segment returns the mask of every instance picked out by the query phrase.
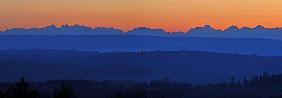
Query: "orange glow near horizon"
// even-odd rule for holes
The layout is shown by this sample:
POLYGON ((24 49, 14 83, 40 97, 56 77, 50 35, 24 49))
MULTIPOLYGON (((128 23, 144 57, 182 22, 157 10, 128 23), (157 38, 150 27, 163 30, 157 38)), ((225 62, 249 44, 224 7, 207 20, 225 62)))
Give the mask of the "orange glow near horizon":
POLYGON ((224 29, 231 25, 235 25, 240 27, 245 26, 252 27, 258 25, 262 25, 266 27, 282 27, 282 0, 0 0, 0 30, 4 30, 9 28, 20 27, 30 28, 33 27, 41 27, 53 24, 59 25, 68 24, 80 24, 93 27, 101 27, 101 26, 118 28, 126 31, 136 27, 164 28, 167 31, 186 31, 191 28, 208 24, 218 29, 224 29))

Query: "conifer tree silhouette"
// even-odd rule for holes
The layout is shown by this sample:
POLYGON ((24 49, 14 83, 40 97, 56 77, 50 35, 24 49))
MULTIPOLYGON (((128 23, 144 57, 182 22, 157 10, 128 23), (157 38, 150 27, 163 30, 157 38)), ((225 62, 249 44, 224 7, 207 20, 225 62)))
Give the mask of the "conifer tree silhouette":
POLYGON ((76 97, 74 93, 72 88, 63 84, 62 87, 56 90, 55 89, 54 98, 76 98, 76 97))
POLYGON ((6 91, 5 98, 38 98, 38 92, 30 87, 28 83, 26 82, 24 78, 20 78, 22 79, 19 81, 13 86, 6 91))

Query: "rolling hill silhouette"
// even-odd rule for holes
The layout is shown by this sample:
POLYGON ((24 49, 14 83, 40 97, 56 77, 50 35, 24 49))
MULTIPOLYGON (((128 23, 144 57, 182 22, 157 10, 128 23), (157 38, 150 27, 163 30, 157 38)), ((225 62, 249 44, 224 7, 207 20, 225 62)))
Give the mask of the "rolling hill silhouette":
POLYGON ((105 53, 63 50, 32 50, 12 50, 0 51, 0 77, 1 81, 14 81, 21 77, 25 77, 31 80, 35 80, 39 81, 44 80, 69 79, 86 79, 109 80, 130 80, 145 81, 158 79, 163 77, 167 77, 173 80, 180 81, 188 81, 192 83, 209 83, 227 81, 231 75, 235 75, 236 79, 241 80, 245 77, 249 78, 256 74, 266 73, 280 73, 282 66, 282 57, 264 57, 253 55, 223 54, 219 53, 188 51, 180 51, 172 52, 174 51, 144 52, 142 55, 138 52, 117 52, 105 53))
POLYGON ((124 35, 106 35, 102 36, 94 35, 96 36, 84 35, 59 35, 55 36, 25 35, 15 36, 7 35, 5 36, 0 36, 1 50, 12 49, 52 49, 75 50, 93 51, 106 52, 116 52, 121 51, 126 52, 131 51, 138 51, 142 50, 147 51, 177 51, 182 50, 203 51, 225 53, 252 54, 267 56, 282 56, 282 51, 281 53, 282 45, 282 41, 278 40, 267 39, 247 38, 208 38, 186 37, 160 37, 146 36, 124 35))

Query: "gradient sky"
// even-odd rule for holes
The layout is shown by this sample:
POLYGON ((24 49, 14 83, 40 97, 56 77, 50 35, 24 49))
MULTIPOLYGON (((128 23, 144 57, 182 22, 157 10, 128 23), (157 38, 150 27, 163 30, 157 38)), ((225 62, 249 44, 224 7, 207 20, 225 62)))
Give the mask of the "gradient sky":
POLYGON ((125 30, 129 30, 135 27, 139 27, 144 26, 154 28, 162 28, 168 31, 186 31, 190 28, 207 24, 219 29, 223 29, 231 25, 236 25, 240 27, 244 26, 248 26, 252 27, 259 24, 268 27, 282 27, 282 0, 0 0, 0 30, 16 27, 40 27, 53 24, 59 25, 66 24, 80 24, 94 27, 98 26, 113 27, 125 30))

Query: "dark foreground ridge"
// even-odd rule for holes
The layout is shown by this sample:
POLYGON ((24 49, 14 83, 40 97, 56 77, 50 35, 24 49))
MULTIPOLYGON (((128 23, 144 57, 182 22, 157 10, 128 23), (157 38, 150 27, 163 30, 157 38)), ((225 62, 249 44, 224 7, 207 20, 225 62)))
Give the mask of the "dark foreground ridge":
POLYGON ((236 81, 234 77, 230 77, 230 81, 222 83, 217 83, 205 85, 192 85, 188 83, 172 81, 167 78, 151 81, 146 83, 142 82, 126 81, 103 81, 81 80, 55 80, 43 82, 28 82, 22 79, 16 83, 0 83, 0 98, 282 98, 282 74, 275 75, 264 74, 257 76, 253 76, 250 80, 245 79, 242 81, 236 81))

